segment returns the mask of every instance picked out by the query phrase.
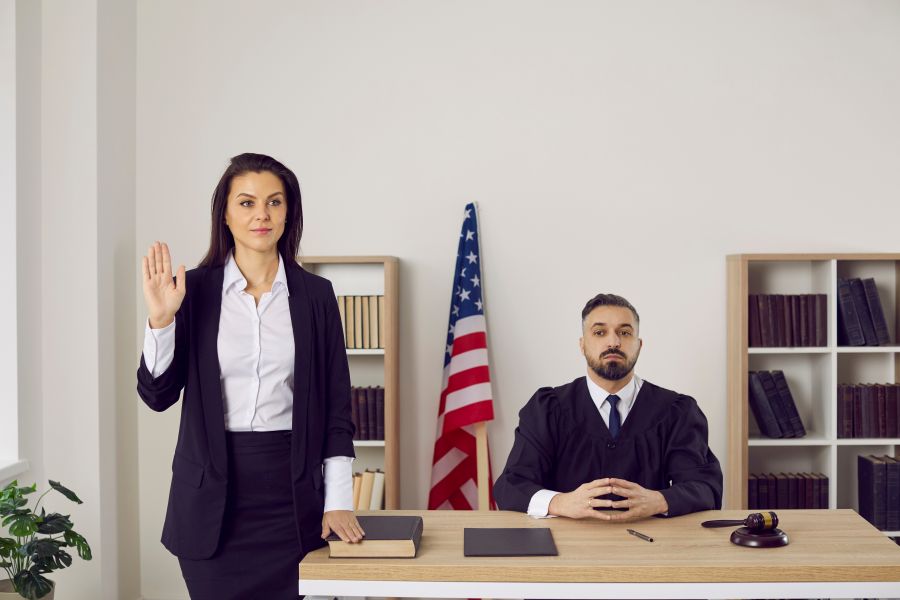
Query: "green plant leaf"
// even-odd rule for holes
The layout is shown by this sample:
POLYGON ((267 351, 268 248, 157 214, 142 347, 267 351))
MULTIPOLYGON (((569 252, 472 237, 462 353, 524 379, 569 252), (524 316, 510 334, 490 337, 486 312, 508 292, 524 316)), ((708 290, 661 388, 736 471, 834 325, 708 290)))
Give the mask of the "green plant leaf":
POLYGON ((64 532, 64 539, 67 545, 76 548, 80 558, 84 560, 92 560, 92 552, 88 543, 85 538, 73 530, 68 530, 64 532))
POLYGON ((62 542, 46 538, 37 538, 23 545, 24 552, 35 562, 43 560, 56 554, 62 546, 62 542))
POLYGON ((58 482, 52 481, 54 480, 49 480, 50 486, 55 490, 59 492, 72 501, 78 504, 82 504, 82 502, 75 493, 62 485, 58 482))
POLYGON ((42 515, 37 520, 37 532, 43 534, 58 534, 63 532, 72 528, 73 524, 67 515, 63 515, 56 513, 52 513, 44 516, 42 508, 42 515))
POLYGON ((15 587, 19 593, 30 600, 36 600, 48 594, 52 589, 52 583, 35 570, 27 570, 19 573, 14 576, 13 582, 15 587))
POLYGON ((17 537, 27 537, 37 532, 37 526, 35 522, 36 517, 28 512, 24 514, 17 514, 11 515, 4 520, 4 525, 8 526, 9 533, 17 537))
POLYGON ((0 538, 0 557, 9 558, 17 550, 18 546, 17 542, 11 538, 0 538))

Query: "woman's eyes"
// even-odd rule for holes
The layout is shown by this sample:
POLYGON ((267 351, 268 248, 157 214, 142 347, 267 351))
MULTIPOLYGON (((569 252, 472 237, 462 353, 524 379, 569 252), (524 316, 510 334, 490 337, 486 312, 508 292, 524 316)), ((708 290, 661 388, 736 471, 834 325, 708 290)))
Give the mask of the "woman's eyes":
MULTIPOLYGON (((254 202, 250 200, 245 200, 240 202, 240 206, 245 207, 253 207, 254 202)), ((273 199, 269 201, 269 206, 278 206, 283 202, 279 199, 273 199)))

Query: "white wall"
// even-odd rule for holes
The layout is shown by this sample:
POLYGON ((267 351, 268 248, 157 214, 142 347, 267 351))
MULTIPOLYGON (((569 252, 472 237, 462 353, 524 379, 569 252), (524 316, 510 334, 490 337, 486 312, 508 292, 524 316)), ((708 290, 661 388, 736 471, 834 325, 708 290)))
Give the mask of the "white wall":
MULTIPOLYGON (((310 254, 392 254, 401 258, 402 506, 426 506, 451 274, 462 207, 478 200, 497 419, 490 427, 494 472, 504 465, 520 408, 538 386, 561 384, 585 372, 577 344, 580 308, 599 290, 624 294, 641 312, 644 349, 638 370, 647 380, 694 395, 710 420, 710 446, 725 460, 725 254, 760 251, 897 251, 900 177, 900 4, 891 1, 843 2, 456 2, 207 1, 138 3, 137 96, 137 252, 156 239, 168 240, 178 261, 194 266, 208 244, 209 196, 229 156, 246 150, 273 154, 295 169, 303 185, 306 222, 303 250, 310 254)), ((179 410, 160 415, 139 411, 143 593, 151 598, 182 594, 176 563, 158 544, 179 410)), ((140 289, 135 332, 143 325, 140 289)))

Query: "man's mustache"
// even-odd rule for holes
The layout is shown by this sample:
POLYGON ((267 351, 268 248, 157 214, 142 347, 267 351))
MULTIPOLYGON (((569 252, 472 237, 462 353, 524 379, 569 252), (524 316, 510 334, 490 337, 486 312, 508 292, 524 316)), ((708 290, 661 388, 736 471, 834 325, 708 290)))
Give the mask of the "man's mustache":
POLYGON ((625 354, 619 351, 614 350, 610 350, 600 354, 601 358, 611 355, 615 355, 619 356, 623 358, 627 358, 625 354))

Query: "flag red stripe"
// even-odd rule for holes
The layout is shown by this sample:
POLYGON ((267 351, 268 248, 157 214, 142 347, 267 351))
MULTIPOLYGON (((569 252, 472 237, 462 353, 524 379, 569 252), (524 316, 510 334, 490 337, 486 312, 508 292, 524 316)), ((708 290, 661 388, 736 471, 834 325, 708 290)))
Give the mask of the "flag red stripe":
POLYGON ((452 349, 452 356, 455 356, 471 350, 487 348, 486 337, 485 332, 476 332, 473 333, 454 338, 452 349))
POLYGON ((485 365, 468 369, 454 374, 449 377, 447 387, 442 393, 442 400, 449 394, 473 385, 490 382, 489 366, 485 365))
POLYGON ((494 416, 493 409, 493 404, 491 399, 486 399, 449 412, 444 415, 443 427, 443 431, 446 432, 480 422, 493 420, 494 416))

